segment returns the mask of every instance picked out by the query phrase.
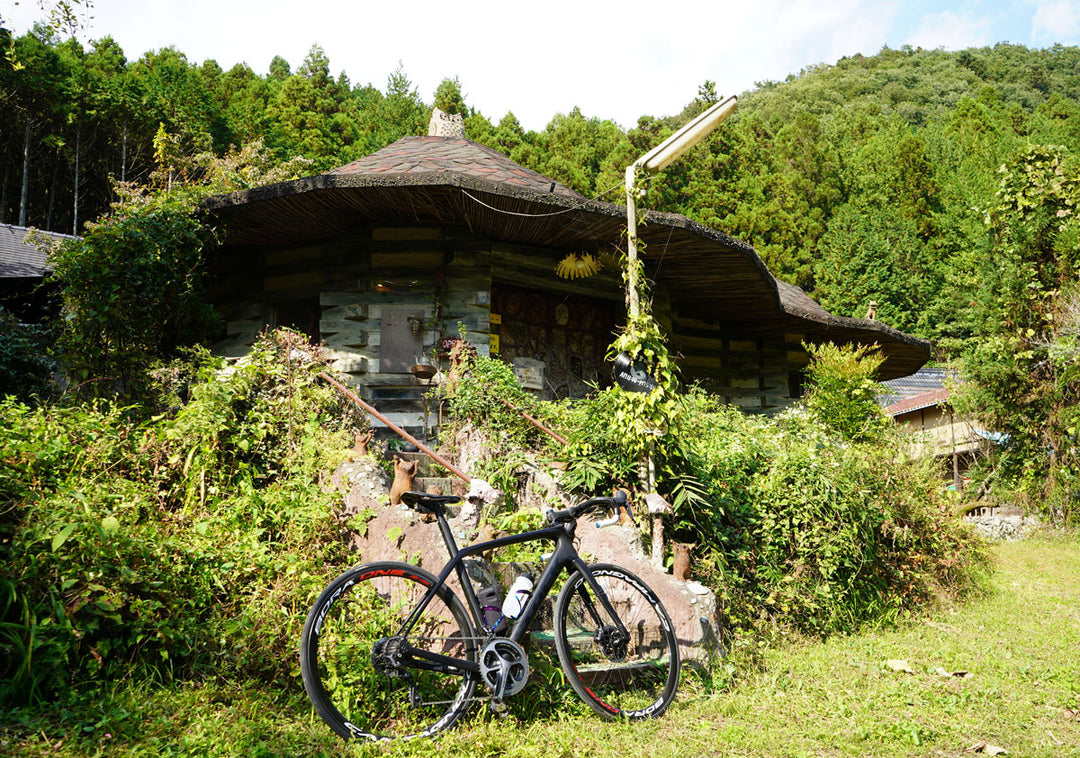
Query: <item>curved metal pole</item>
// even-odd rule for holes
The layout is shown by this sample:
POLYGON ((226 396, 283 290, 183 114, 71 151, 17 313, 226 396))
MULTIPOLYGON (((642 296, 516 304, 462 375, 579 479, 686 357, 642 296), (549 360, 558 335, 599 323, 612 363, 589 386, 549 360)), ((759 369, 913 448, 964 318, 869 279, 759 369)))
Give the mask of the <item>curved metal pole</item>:
POLYGON ((627 282, 627 310, 631 320, 639 314, 637 271, 637 222, 635 188, 638 170, 642 169, 652 175, 667 166, 700 142, 737 108, 737 98, 732 96, 713 105, 681 128, 657 146, 639 158, 625 170, 625 184, 627 215, 627 254, 629 267, 627 282))

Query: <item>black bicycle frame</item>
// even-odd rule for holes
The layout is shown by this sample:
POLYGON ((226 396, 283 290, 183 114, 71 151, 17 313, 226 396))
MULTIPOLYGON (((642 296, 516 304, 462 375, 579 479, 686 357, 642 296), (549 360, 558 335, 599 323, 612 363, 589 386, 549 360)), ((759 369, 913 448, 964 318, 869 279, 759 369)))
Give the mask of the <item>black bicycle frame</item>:
MULTIPOLYGON (((480 629, 486 630, 482 608, 467 573, 464 560, 473 555, 506 546, 538 540, 551 540, 555 542, 554 552, 534 586, 531 596, 512 626, 508 639, 520 644, 526 633, 531 620, 553 587, 561 571, 565 568, 571 576, 575 570, 582 575, 622 633, 627 633, 624 625, 604 592, 573 545, 576 521, 556 524, 537 530, 474 544, 459 550, 442 509, 438 508, 436 513, 441 533, 448 550, 453 556, 403 624, 397 635, 405 639, 430 601, 445 583, 450 574, 456 571, 476 626, 480 629)), ((407 644, 406 649, 411 656, 425 661, 413 660, 421 668, 459 673, 464 669, 479 674, 480 668, 476 663, 415 648, 407 644)))

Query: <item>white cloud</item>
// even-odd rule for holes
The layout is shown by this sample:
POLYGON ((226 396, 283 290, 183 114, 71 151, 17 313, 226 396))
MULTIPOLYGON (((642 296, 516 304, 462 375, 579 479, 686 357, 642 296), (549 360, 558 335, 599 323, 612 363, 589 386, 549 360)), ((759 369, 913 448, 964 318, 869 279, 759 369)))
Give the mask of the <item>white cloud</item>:
POLYGON ((1080 10, 1074 0, 1045 0, 1037 3, 1031 24, 1032 43, 1042 45, 1061 42, 1070 38, 1075 39, 1080 33, 1080 10))

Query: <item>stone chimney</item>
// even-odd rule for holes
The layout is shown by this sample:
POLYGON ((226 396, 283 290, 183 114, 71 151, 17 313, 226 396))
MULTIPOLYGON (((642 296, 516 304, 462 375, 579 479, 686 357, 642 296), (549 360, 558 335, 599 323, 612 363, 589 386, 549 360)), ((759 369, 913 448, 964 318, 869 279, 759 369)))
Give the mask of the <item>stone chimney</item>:
POLYGON ((434 108, 429 124, 428 136, 433 136, 459 138, 465 138, 465 129, 463 116, 459 114, 449 114, 445 113, 438 108, 434 108))

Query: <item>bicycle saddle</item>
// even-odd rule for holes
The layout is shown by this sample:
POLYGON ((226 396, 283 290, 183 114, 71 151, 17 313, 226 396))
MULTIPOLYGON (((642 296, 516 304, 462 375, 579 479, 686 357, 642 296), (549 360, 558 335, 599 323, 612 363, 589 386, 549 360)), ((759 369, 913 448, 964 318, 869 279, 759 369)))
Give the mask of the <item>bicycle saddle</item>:
POLYGON ((422 513, 433 513, 440 509, 445 505, 460 502, 462 498, 456 495, 437 495, 424 492, 414 491, 407 491, 401 494, 401 501, 407 506, 422 513))

